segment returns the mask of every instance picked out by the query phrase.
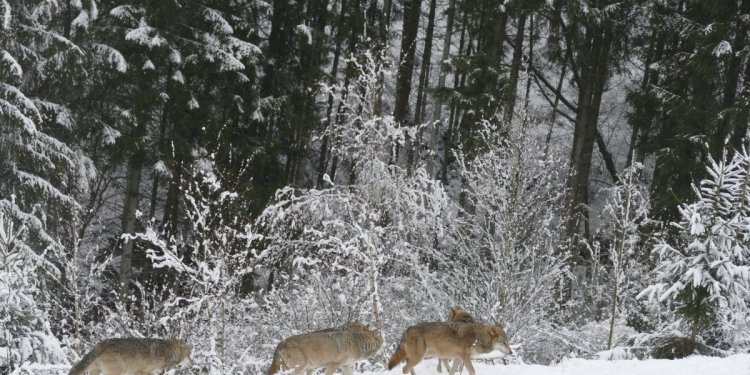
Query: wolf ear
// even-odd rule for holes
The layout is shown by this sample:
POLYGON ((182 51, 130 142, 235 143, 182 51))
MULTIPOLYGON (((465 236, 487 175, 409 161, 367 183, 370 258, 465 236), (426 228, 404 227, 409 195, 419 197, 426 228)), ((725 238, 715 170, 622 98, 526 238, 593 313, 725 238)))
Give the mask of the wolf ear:
POLYGON ((488 335, 489 335, 491 339, 493 339, 499 336, 499 332, 498 334, 494 328, 489 330, 488 335))
POLYGON ((451 307, 451 311, 449 320, 451 320, 451 321, 460 314, 461 308, 457 307, 453 307, 452 309, 451 307))

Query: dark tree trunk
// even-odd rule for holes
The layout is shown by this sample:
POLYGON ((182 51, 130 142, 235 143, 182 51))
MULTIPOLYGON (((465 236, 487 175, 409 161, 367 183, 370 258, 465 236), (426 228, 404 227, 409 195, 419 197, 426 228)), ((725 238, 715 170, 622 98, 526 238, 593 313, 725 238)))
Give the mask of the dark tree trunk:
POLYGON ((509 125, 512 120, 515 107, 517 87, 518 80, 521 68, 521 63, 523 52, 523 46, 524 32, 527 15, 523 12, 518 19, 517 32, 514 41, 514 49, 511 64, 510 77, 508 82, 507 99, 507 103, 504 116, 506 124, 509 125))
MULTIPOLYGON (((643 118, 637 121, 633 121, 632 130, 626 162, 626 167, 631 167, 634 158, 636 162, 640 162, 642 163, 645 158, 642 145, 643 136, 646 129, 642 129, 643 118)), ((650 44, 646 53, 644 73, 641 83, 640 90, 644 95, 649 89, 652 78, 652 72, 650 67, 655 57, 658 42, 657 39, 658 35, 655 30, 650 37, 650 44)), ((640 110, 642 112, 640 108, 635 108, 637 114, 640 110)))
MULTIPOLYGON (((430 140, 430 149, 434 154, 428 158, 427 171, 430 176, 434 176, 435 162, 437 155, 438 136, 439 138, 442 132, 442 127, 444 123, 442 116, 443 99, 438 95, 435 99, 432 118, 433 123, 432 134, 430 140)), ((449 6, 446 12, 446 29, 443 42, 443 50, 440 62, 440 70, 437 87, 442 89, 445 85, 446 73, 441 64, 450 57, 450 51, 455 15, 455 0, 450 0, 449 6)), ((446 147, 448 143, 444 143, 446 147)))
POLYGON ((428 16, 428 22, 427 26, 423 52, 423 56, 419 81, 416 106, 414 120, 416 124, 421 123, 424 116, 424 109, 427 85, 429 78, 433 38, 436 0, 430 0, 430 8, 428 16))
POLYGON ((394 114, 395 121, 399 123, 404 123, 407 119, 409 111, 408 107, 411 88, 412 77, 414 68, 414 60, 420 13, 421 0, 405 0, 404 7, 404 15, 402 37, 399 62, 397 71, 396 92, 394 114))
MULTIPOLYGON (((126 180, 121 226, 123 235, 134 235, 136 232, 136 225, 137 221, 136 214, 139 202, 139 194, 142 169, 145 155, 140 151, 138 151, 129 158, 126 180)), ((122 298, 128 296, 129 287, 132 276, 132 263, 134 244, 134 240, 130 239, 126 239, 122 241, 122 249, 120 267, 120 294, 122 298)))
POLYGON ((583 228, 584 237, 588 237, 588 190, 593 148, 598 130, 598 118, 602 96, 607 77, 611 39, 611 34, 598 30, 590 30, 592 37, 587 51, 588 57, 578 64, 580 71, 580 81, 578 99, 578 111, 576 119, 571 157, 571 171, 569 179, 571 215, 568 225, 568 234, 572 237, 580 235, 583 228))

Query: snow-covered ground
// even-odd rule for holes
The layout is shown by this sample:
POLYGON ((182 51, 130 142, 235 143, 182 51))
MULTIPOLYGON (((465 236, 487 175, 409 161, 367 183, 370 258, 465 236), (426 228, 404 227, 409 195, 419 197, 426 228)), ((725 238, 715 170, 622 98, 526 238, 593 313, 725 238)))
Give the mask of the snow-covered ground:
MULTIPOLYGON (((477 375, 642 375, 750 375, 750 354, 739 354, 723 358, 695 356, 678 360, 617 360, 613 361, 597 360, 571 359, 554 366, 530 365, 508 365, 484 363, 474 363, 477 375)), ((434 359, 428 359, 417 365, 415 369, 416 375, 432 375, 437 374, 436 367, 438 362, 434 359)), ((361 373, 365 375, 400 375, 403 364, 390 371, 361 373)), ((461 375, 469 374, 465 369, 461 375)))

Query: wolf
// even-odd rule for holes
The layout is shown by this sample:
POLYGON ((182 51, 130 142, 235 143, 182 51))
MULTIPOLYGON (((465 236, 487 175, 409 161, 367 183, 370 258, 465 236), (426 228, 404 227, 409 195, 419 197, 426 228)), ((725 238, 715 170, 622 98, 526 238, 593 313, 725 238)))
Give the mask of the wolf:
POLYGON ((115 338, 101 341, 77 363, 71 369, 68 375, 79 375, 86 372, 90 375, 107 375, 134 374, 139 375, 156 374, 162 370, 180 365, 193 366, 189 348, 184 341, 176 339, 169 340, 153 338, 115 338))
MULTIPOLYGON (((402 373, 407 374, 427 355, 435 356, 439 358, 448 358, 457 359, 463 362, 470 375, 475 375, 475 371, 471 361, 471 356, 495 351, 499 351, 507 355, 512 353, 505 331, 500 324, 490 325, 471 323, 441 322, 426 322, 409 327, 404 333, 396 350, 389 360, 388 365, 389 370, 405 360, 407 361, 402 373)), ((458 361, 456 361, 450 371, 450 375, 456 373, 458 361)))
MULTIPOLYGON (((472 315, 468 313, 460 307, 452 307, 448 317, 447 322, 473 323, 477 323, 476 322, 472 315)), ((442 373, 442 366, 445 366, 446 370, 450 369, 449 364, 450 359, 444 358, 439 358, 438 361, 437 372, 442 373)), ((461 365, 458 371, 462 370, 463 366, 461 365)))
POLYGON ((278 344, 274 353, 272 362, 267 371, 267 375, 272 375, 284 370, 292 369, 296 375, 305 372, 309 375, 317 368, 325 367, 327 375, 332 375, 336 368, 340 368, 344 375, 352 375, 351 365, 356 362, 370 357, 379 351, 383 343, 383 338, 379 331, 369 330, 365 325, 351 323, 339 327, 297 335, 283 340, 278 344))

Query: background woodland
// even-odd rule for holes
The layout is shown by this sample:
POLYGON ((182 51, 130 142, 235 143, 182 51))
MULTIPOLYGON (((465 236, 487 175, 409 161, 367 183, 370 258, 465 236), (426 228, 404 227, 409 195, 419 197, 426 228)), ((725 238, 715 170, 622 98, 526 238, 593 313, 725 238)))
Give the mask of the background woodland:
POLYGON ((628 357, 679 357, 694 352, 722 356, 750 347, 750 156, 746 147, 750 110, 750 0, 611 0, 0 0, 0 374, 63 372, 98 340, 115 336, 186 337, 202 372, 221 374, 265 370, 281 337, 359 319, 383 330, 387 352, 408 324, 445 318, 451 306, 461 306, 484 322, 503 321, 520 362, 549 364, 566 357, 606 353, 628 357))

